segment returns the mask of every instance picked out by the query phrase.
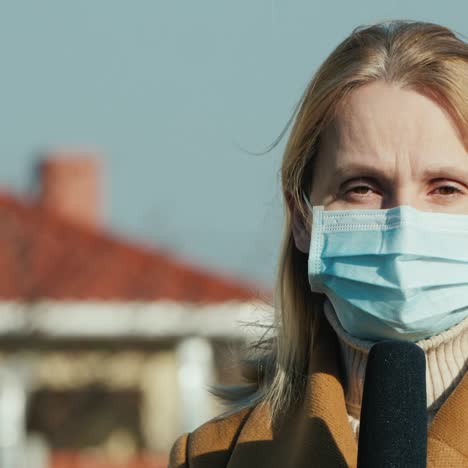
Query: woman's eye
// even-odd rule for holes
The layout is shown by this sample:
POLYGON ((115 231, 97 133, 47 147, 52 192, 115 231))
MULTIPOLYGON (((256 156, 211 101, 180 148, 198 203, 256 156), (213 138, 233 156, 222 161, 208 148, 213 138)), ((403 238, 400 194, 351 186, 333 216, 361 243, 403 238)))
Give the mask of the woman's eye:
POLYGON ((346 191, 348 192, 346 193, 351 193, 361 195, 366 195, 370 192, 369 191, 373 190, 372 187, 364 185, 360 185, 358 186, 352 187, 346 191))
POLYGON ((462 191, 456 187, 455 186, 447 185, 445 186, 441 186, 436 188, 436 190, 440 191, 439 194, 444 195, 448 195, 448 196, 457 194, 458 193, 462 193, 462 191))

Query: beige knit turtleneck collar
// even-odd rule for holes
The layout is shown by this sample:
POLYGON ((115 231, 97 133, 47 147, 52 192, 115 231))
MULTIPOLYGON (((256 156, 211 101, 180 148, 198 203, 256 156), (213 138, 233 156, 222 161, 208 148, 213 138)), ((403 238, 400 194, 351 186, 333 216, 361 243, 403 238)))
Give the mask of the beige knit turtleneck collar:
MULTIPOLYGON (((468 317, 463 321, 442 333, 415 343, 425 351, 426 359, 426 379, 428 414, 429 425, 437 411, 460 381, 468 368, 468 317)), ((368 353, 374 342, 360 339, 352 336, 341 326, 331 302, 327 298, 324 302, 324 311, 328 320, 338 337, 345 374, 345 389, 347 409, 350 423, 356 437, 358 437, 360 412, 366 366, 368 353)))

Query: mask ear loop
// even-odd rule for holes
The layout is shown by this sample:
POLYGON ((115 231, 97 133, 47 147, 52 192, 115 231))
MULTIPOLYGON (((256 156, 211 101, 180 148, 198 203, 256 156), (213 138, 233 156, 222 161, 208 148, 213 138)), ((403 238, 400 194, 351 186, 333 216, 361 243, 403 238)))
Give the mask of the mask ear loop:
POLYGON ((305 201, 311 212, 313 211, 313 209, 308 198, 305 193, 306 192, 301 192, 303 193, 303 197, 305 201))
POLYGON ((310 224, 312 227, 313 213, 313 208, 305 192, 302 192, 303 197, 305 202, 309 209, 310 219, 310 224))

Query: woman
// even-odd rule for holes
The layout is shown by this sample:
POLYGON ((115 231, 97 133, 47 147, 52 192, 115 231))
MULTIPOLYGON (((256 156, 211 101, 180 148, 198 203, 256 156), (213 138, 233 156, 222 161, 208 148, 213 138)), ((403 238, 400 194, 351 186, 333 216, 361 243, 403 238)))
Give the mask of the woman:
POLYGON ((231 411, 178 438, 171 452, 170 468, 355 466, 363 385, 367 355, 373 343, 389 338, 415 342, 426 355, 428 434, 428 466, 468 467, 468 380, 466 376, 468 347, 468 45, 448 29, 434 24, 409 21, 394 21, 358 28, 333 51, 320 68, 304 93, 285 152, 282 169, 283 192, 286 202, 286 222, 276 290, 276 319, 274 336, 261 342, 247 372, 248 384, 219 392, 232 403, 231 411))

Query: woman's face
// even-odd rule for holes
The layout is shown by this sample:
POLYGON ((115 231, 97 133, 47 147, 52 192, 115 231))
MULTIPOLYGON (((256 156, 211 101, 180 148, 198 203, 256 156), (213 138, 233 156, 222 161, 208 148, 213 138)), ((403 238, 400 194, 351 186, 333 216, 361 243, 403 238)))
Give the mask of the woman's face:
MULTIPOLYGON (((468 214, 468 154, 455 125, 443 108, 430 99, 414 91, 401 89, 398 85, 375 82, 354 90, 341 107, 334 124, 327 129, 322 136, 314 168, 314 177, 310 198, 312 205, 324 205, 324 210, 353 209, 384 209, 402 205, 409 205, 421 210, 468 214)), ((293 232, 297 248, 306 253, 309 249, 309 231, 299 218, 298 210, 294 209, 293 232)))

